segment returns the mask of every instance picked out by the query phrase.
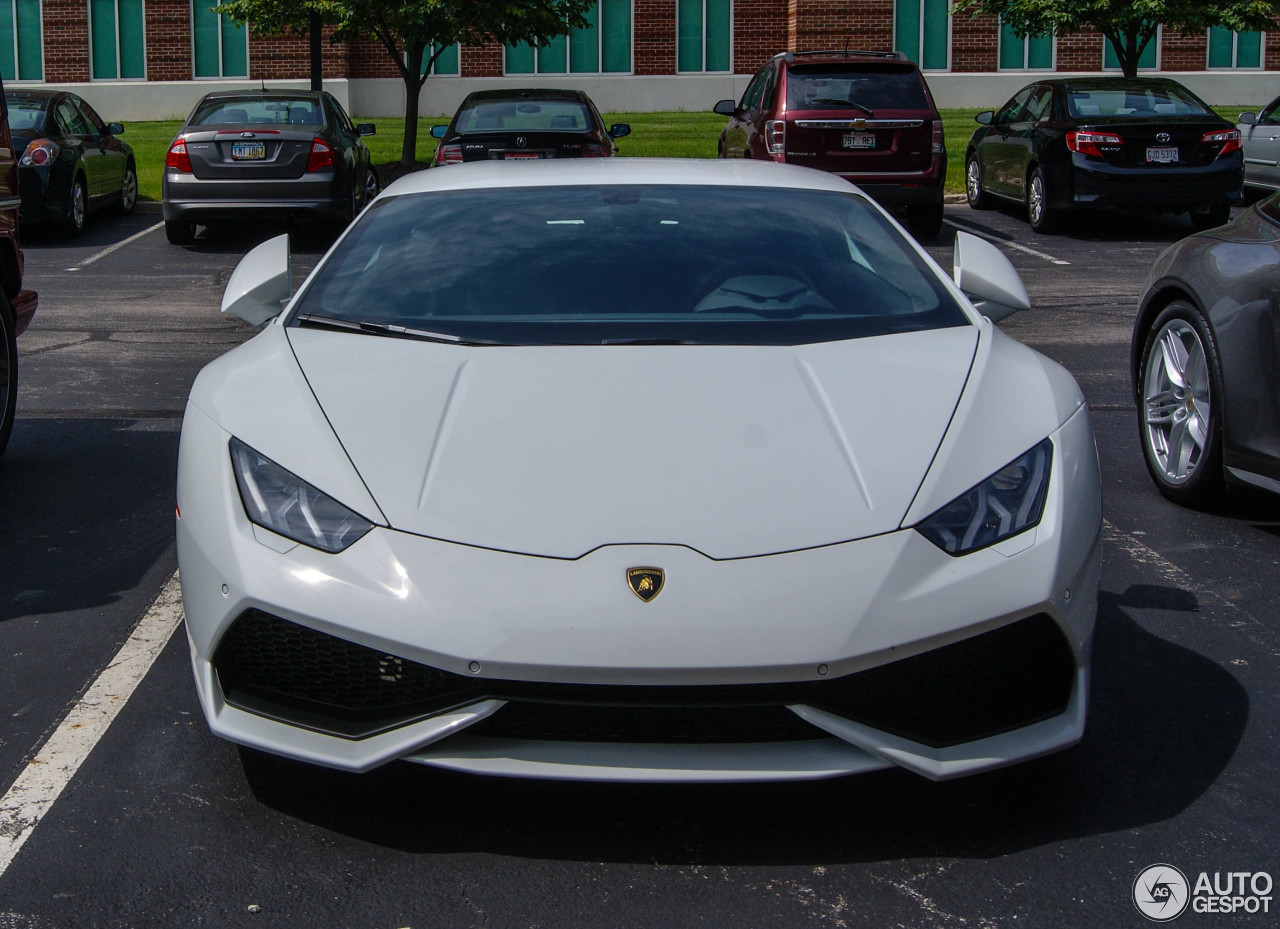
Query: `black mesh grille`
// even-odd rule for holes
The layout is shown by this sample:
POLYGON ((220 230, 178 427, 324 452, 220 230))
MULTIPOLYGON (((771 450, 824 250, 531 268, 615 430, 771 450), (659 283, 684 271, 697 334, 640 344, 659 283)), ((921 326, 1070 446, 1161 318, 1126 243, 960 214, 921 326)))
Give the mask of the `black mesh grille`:
POLYGON ((214 663, 228 704, 318 730, 359 738, 449 709, 492 697, 510 702, 493 716, 468 730, 472 733, 557 741, 714 742, 788 741, 822 736, 785 708, 790 704, 807 704, 923 744, 945 747, 1021 727, 1065 712, 1075 679, 1075 661, 1070 648, 1053 618, 1040 614, 948 646, 840 678, 792 684, 677 686, 629 686, 558 684, 471 678, 431 668, 313 630, 253 609, 236 620, 216 652, 214 663))

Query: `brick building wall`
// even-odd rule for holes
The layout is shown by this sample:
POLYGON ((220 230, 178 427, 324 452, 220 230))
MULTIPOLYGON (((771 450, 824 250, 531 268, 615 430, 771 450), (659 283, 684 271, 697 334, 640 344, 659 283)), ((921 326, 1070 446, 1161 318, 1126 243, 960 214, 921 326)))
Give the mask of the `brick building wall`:
MULTIPOLYGON (((734 0, 732 67, 736 74, 750 74, 762 61, 782 50, 851 47, 893 49, 895 0, 734 0)), ((81 82, 90 80, 88 0, 43 0, 44 80, 51 83, 81 82)), ((192 79, 191 0, 146 0, 146 66, 148 80, 187 80, 192 79)), ((676 75, 676 0, 632 0, 632 73, 637 76, 676 75)), ((998 69, 999 27, 995 17, 961 15, 952 18, 950 63, 952 72, 991 73, 998 69)), ((309 44, 306 35, 264 36, 251 31, 249 43, 249 78, 304 79, 309 75, 309 44)), ((330 78, 395 78, 400 75, 384 47, 373 39, 331 44, 326 30, 323 73, 330 78)), ((1207 38, 1204 32, 1183 34, 1164 29, 1160 51, 1160 69, 1168 71, 1200 71, 1206 68, 1207 38)), ((1104 41, 1099 34, 1083 33, 1059 37, 1055 46, 1057 71, 1100 71, 1104 41)), ((463 77, 500 77, 504 69, 504 52, 500 45, 462 48, 459 71, 463 77)), ((1268 34, 1264 59, 1267 70, 1280 70, 1280 27, 1268 34)))

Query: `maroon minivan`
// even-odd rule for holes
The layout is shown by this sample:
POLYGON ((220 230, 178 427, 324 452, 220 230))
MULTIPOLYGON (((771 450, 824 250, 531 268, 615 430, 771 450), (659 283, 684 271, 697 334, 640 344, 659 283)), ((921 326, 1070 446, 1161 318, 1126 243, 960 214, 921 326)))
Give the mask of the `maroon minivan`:
POLYGON ((0 81, 0 454, 5 450, 14 420, 17 391, 17 358, 16 337, 26 329, 37 308, 37 293, 22 288, 24 264, 23 254, 19 246, 18 227, 19 197, 17 155, 8 122, 8 110, 2 81, 0 81))
POLYGON ((715 113, 731 117, 720 138, 718 155, 723 158, 754 158, 812 167, 841 175, 889 209, 905 211, 908 228, 918 238, 935 238, 942 225, 946 159, 942 122, 927 85, 917 66, 901 52, 847 51, 784 52, 773 57, 758 70, 738 103, 726 99, 716 104, 715 113))

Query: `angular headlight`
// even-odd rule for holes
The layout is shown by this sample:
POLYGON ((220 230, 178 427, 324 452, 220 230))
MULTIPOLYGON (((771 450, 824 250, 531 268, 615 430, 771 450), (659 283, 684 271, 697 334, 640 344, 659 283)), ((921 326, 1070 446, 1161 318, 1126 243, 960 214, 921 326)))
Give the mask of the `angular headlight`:
POLYGON ((921 522, 915 529, 950 555, 962 555, 997 543, 1038 524, 1043 514, 1052 457, 1052 442, 1045 440, 921 522))
POLYGON ((371 523, 240 441, 232 437, 230 444, 232 463, 244 509, 250 521, 271 531, 308 546, 332 553, 340 552, 356 542, 372 528, 371 523))

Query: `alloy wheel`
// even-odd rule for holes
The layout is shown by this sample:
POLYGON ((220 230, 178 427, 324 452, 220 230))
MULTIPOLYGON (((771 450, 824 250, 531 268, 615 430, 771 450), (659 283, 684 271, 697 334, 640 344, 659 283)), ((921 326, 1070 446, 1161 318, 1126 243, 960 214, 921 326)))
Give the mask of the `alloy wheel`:
POLYGON ((1194 327, 1182 318, 1170 319, 1159 331, 1148 354, 1143 379, 1144 427, 1147 449, 1153 464, 1171 486, 1184 484, 1192 478, 1208 455, 1211 438, 1211 376, 1204 345, 1194 327))

